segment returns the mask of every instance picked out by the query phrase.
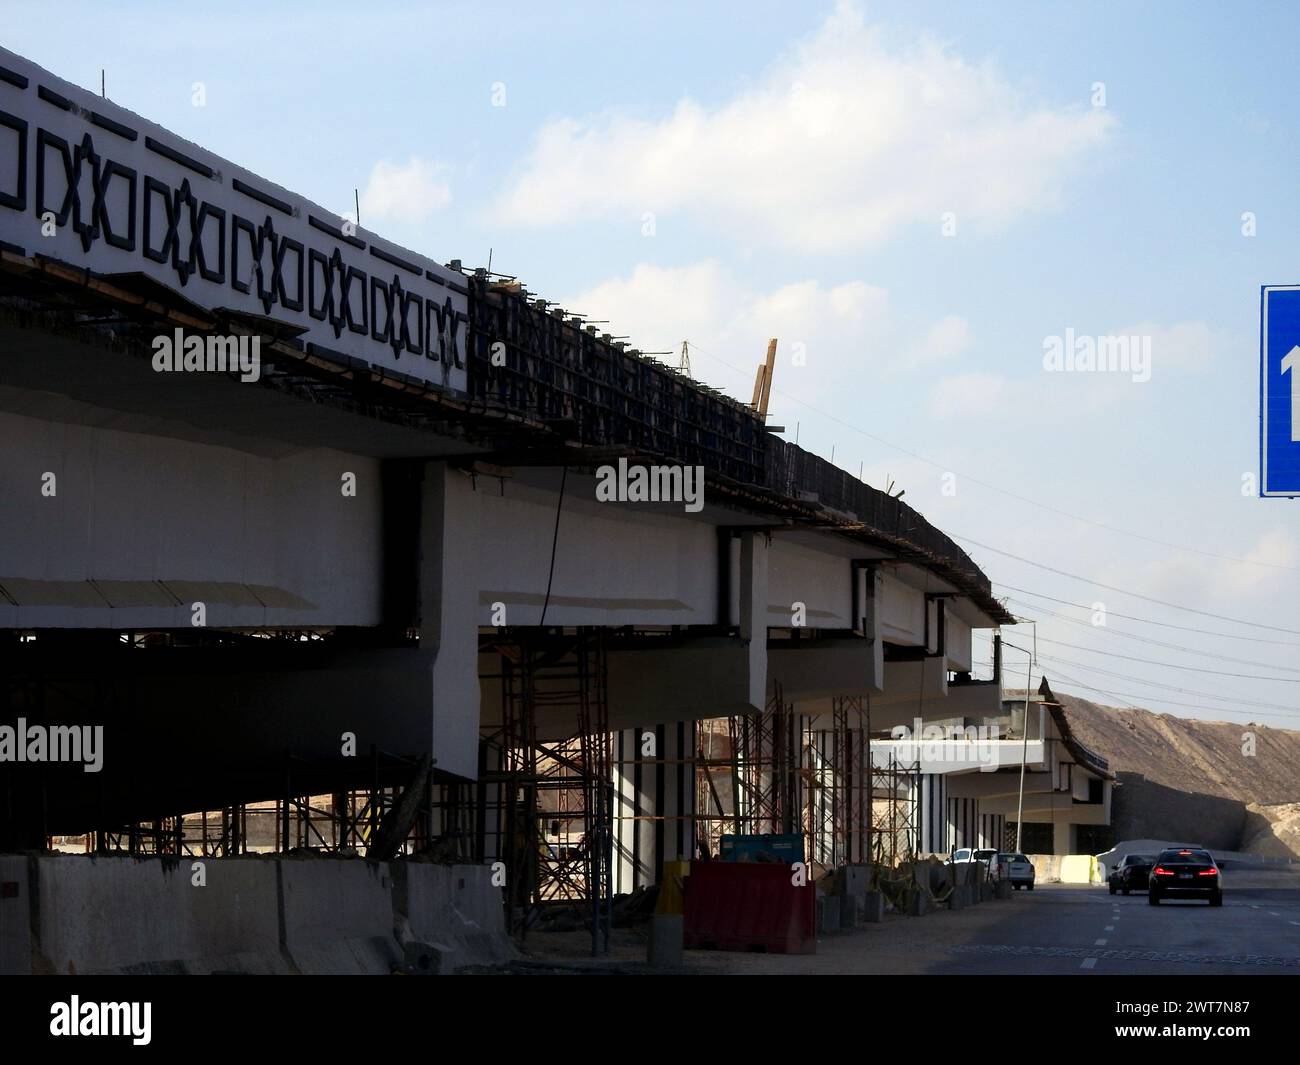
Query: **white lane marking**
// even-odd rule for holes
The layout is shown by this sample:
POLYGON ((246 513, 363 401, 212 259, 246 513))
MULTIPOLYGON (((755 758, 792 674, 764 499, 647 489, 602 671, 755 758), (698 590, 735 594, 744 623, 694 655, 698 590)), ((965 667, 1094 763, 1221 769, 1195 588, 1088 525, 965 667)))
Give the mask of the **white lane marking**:
POLYGON ((1289 921, 1288 923, 1295 926, 1300 926, 1300 921, 1289 921))
POLYGON ((1104 938, 1100 938, 1096 940, 1094 945, 1100 946, 1104 946, 1107 944, 1107 940, 1104 938))
POLYGON ((1108 925, 1104 927, 1104 931, 1109 932, 1114 932, 1114 925, 1108 925))
POLYGON ((1261 906, 1257 904, 1251 904, 1251 908, 1258 909, 1262 908, 1261 907, 1261 906))
POLYGON ((1280 913, 1270 911, 1269 916, 1280 917, 1280 913))
POLYGON ((1086 969, 1092 969, 1096 964, 1098 959, 1094 958, 1085 958, 1081 964, 1081 968, 1086 969))

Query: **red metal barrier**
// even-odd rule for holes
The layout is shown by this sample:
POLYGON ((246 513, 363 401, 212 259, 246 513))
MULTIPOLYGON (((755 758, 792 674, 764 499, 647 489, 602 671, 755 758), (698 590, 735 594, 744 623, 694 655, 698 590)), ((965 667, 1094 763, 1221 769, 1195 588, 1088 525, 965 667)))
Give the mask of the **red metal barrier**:
POLYGON ((686 883, 684 918, 684 944, 685 948, 782 953, 815 953, 815 888, 811 883, 798 888, 792 884, 792 869, 783 863, 693 862, 686 883))

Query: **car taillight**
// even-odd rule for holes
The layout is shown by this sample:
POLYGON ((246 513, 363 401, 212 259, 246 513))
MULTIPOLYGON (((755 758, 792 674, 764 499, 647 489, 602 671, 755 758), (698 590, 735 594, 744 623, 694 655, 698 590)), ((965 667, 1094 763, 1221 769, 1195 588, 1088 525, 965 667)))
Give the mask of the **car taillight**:
POLYGON ((1218 876, 1218 869, 1209 869, 1207 870, 1201 871, 1197 874, 1200 876, 1218 876))
POLYGON ((1171 876, 1175 875, 1173 871, 1167 870, 1157 865, 1153 870, 1153 874, 1158 875, 1171 876))

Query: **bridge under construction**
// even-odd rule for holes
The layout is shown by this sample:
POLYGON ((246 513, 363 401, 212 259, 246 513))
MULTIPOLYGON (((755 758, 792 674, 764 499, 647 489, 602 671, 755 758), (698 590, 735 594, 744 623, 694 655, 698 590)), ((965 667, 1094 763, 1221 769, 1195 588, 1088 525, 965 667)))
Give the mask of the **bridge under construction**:
POLYGON ((505 920, 520 933, 548 906, 577 906, 599 938, 615 896, 663 882, 666 864, 719 853, 723 836, 802 835, 808 861, 829 869, 975 845, 1003 846, 1010 813, 1004 773, 966 788, 949 768, 902 755, 890 731, 917 722, 1005 721, 1017 751, 1037 743, 1024 819, 1064 830, 1109 816, 1109 773, 1065 741, 1063 722, 1004 707, 1000 649, 987 664, 973 661, 972 633, 1014 622, 970 557, 911 507, 782 438, 766 417, 777 345, 770 344, 750 404, 732 399, 621 342, 507 277, 409 251, 0 49, 0 686, 0 723, 12 728, 12 756, 0 760, 0 851, 220 859, 252 854, 362 855, 380 863, 416 854, 502 872, 505 920), (218 372, 157 369, 160 336, 230 340, 259 359, 218 372), (698 501, 601 493, 611 471, 698 470, 698 501), (30 739, 61 727, 98 741, 97 759, 44 757, 30 739))

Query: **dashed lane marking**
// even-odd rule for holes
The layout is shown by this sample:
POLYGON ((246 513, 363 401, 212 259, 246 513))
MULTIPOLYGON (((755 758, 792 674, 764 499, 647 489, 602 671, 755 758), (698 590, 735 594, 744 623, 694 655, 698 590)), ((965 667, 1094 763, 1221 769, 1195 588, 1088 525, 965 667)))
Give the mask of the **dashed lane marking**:
POLYGON ((1098 959, 1094 957, 1089 957, 1084 959, 1081 965, 1081 968, 1086 969, 1092 969, 1096 964, 1098 959))

